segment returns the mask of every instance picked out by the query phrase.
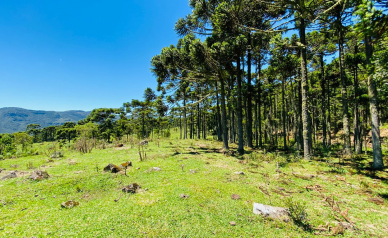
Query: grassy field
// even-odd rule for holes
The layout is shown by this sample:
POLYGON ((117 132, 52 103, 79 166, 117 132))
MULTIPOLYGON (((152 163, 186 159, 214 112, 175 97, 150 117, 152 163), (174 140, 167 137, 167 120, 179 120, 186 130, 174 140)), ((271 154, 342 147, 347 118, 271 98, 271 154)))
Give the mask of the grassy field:
POLYGON ((147 157, 146 161, 140 161, 136 147, 132 148, 127 144, 120 148, 111 147, 103 150, 94 150, 88 154, 65 150, 65 157, 50 161, 47 156, 41 155, 0 161, 0 168, 4 169, 0 177, 14 170, 25 173, 17 178, 0 181, 0 237, 311 237, 338 233, 344 237, 388 237, 388 172, 375 172, 367 170, 371 155, 347 158, 316 158, 310 162, 302 160, 295 154, 270 153, 254 150, 241 157, 222 153, 220 142, 199 140, 172 140, 166 139, 160 141, 160 148, 154 140, 146 147, 147 157), (267 219, 252 213, 252 206, 254 202, 283 207, 297 206, 299 211, 306 212, 308 216, 300 223, 291 221, 287 223, 267 219), (109 163, 120 164, 130 160, 134 166, 127 171, 127 175, 107 173, 101 170, 109 163), (31 181, 27 178, 31 172, 38 169, 47 171, 51 178, 41 181, 31 181), (137 194, 125 194, 120 189, 131 183, 138 183, 142 188, 137 194), (70 200, 79 201, 79 206, 69 209, 61 208, 61 203, 70 200), (341 231, 336 224, 339 220, 352 223, 351 228, 341 231), (231 198, 231 194, 238 194, 241 198, 237 200, 231 198), (162 171, 152 171, 151 167, 160 167, 162 171), (187 199, 180 198, 180 194, 189 195, 187 199), (235 174, 242 170, 245 175, 235 174), (326 227, 332 228, 325 232, 326 227), (231 225, 232 220, 236 225, 231 225))

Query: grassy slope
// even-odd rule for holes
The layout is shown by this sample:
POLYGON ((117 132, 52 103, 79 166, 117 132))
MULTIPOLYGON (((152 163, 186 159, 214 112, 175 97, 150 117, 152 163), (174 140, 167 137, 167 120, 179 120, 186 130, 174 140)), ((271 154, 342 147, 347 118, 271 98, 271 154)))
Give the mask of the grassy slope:
MULTIPOLYGON (((217 153, 221 146, 220 142, 188 140, 184 141, 170 140, 163 140, 158 148, 152 141, 147 148, 148 160, 144 162, 139 161, 136 149, 132 149, 127 145, 121 150, 110 148, 103 150, 95 150, 90 154, 81 155, 75 152, 66 152, 65 158, 49 163, 44 156, 38 156, 0 161, 0 168, 11 170, 10 166, 14 164, 19 165, 18 171, 33 171, 26 169, 26 164, 32 161, 34 166, 39 166, 51 175, 50 179, 39 182, 32 182, 23 177, 0 182, 0 237, 7 237, 136 237, 312 237, 315 233, 306 231, 290 222, 284 223, 268 220, 252 214, 252 203, 257 202, 277 206, 285 206, 285 196, 273 191, 281 187, 292 193, 293 201, 306 203, 309 221, 313 227, 335 222, 335 214, 324 200, 324 196, 334 196, 342 210, 349 209, 349 217, 361 231, 346 231, 344 237, 369 237, 373 234, 384 237, 388 235, 388 192, 387 171, 374 175, 363 169, 357 170, 352 168, 354 161, 344 166, 345 170, 335 169, 339 174, 332 172, 331 163, 320 161, 307 162, 303 161, 285 163, 285 160, 270 154, 251 154, 242 159, 217 153), (119 164, 131 160, 135 166, 128 171, 128 176, 101 172, 102 168, 109 163, 119 164), (125 195, 120 191, 123 186, 135 182, 149 190, 133 195, 125 195), (62 209, 59 204, 70 199, 79 201, 80 205, 72 209, 62 209), (377 205, 366 200, 375 196, 385 197, 385 205, 377 205), (319 185, 324 189, 320 192, 305 190, 306 185, 319 185), (232 200, 230 195, 235 193, 241 196, 241 200, 232 200), (280 162, 282 173, 276 173, 276 161, 280 162), (159 166, 163 170, 147 172, 148 168, 159 166), (189 195, 188 199, 183 200, 178 196, 182 193, 189 195), (244 171, 245 175, 235 175, 235 171, 244 171), (77 162, 74 166, 68 163, 70 159, 77 162), (229 221, 235 221, 238 225, 230 226, 229 221), (299 178, 313 174, 314 178, 299 178), (372 176, 379 176, 381 180, 374 180, 372 176), (340 180, 338 176, 344 177, 346 182, 340 180), (269 196, 264 194, 262 190, 269 192, 269 196), (198 171, 191 174, 190 169, 198 171), (96 167, 101 168, 98 173, 96 167), (113 201, 120 198, 118 202, 113 201)), ((358 160, 359 167, 368 161, 358 160)))

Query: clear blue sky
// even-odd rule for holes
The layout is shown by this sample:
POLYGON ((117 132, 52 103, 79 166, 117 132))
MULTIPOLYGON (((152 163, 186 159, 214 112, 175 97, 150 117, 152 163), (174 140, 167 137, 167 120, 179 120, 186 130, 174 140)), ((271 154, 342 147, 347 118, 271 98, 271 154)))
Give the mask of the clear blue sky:
POLYGON ((125 102, 141 98, 146 87, 156 88, 156 80, 150 71, 150 61, 153 56, 160 53, 162 48, 177 43, 178 37, 174 31, 175 22, 189 13, 188 0, 117 0, 113 1, 69 0, 2 0, 0 6, 0 107, 20 107, 28 109, 53 110, 57 111, 72 110, 90 110, 101 107, 119 107, 125 102))

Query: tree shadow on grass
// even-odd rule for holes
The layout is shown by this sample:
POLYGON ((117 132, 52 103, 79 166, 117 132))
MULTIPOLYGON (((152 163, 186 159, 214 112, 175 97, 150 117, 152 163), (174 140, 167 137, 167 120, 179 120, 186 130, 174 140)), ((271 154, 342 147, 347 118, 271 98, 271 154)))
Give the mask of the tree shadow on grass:
POLYGON ((384 199, 387 200, 388 200, 388 193, 380 193, 379 196, 384 199))

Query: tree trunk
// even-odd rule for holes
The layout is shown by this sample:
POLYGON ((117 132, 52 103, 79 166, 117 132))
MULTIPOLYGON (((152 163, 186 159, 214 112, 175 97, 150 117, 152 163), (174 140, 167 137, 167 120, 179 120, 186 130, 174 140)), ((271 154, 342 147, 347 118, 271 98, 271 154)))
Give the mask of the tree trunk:
MULTIPOLYGON (((198 101, 197 106, 197 139, 200 139, 201 137, 201 133, 200 118, 200 105, 198 104, 200 104, 198 101)), ((199 101, 199 98, 198 99, 199 101)))
POLYGON ((252 94, 251 75, 251 36, 249 33, 248 38, 248 45, 247 64, 248 71, 247 74, 247 109, 246 113, 247 113, 246 127, 247 141, 247 145, 249 148, 253 148, 252 137, 252 94))
POLYGON ((220 75, 221 93, 221 108, 222 118, 221 122, 222 126, 223 144, 223 148, 225 149, 229 149, 228 142, 228 137, 227 118, 226 114, 225 95, 225 84, 224 80, 221 76, 221 72, 218 74, 220 75))
POLYGON ((184 129, 184 139, 187 139, 187 116, 186 103, 186 99, 184 95, 183 103, 184 109, 183 107, 184 111, 183 109, 184 115, 183 125, 184 129))
POLYGON ((258 106, 258 115, 259 139, 259 148, 262 148, 262 130, 261 125, 262 127, 261 110, 261 57, 259 57, 258 72, 258 77, 257 81, 258 87, 258 94, 257 98, 258 106))
POLYGON ((345 154, 351 154, 350 132, 349 118, 348 103, 347 97, 346 80, 344 73, 344 69, 343 64, 344 60, 343 47, 343 35, 341 17, 338 12, 337 17, 337 18, 339 22, 339 33, 338 31, 339 37, 338 45, 339 47, 339 65, 340 69, 341 89, 342 100, 343 118, 343 127, 344 133, 343 131, 344 141, 344 150, 345 154))
MULTIPOLYGON (((306 46, 307 48, 305 37, 305 25, 303 17, 300 18, 299 33, 302 46, 301 51, 301 60, 302 78, 301 82, 302 86, 302 111, 303 129, 303 133, 304 155, 304 159, 309 160, 311 159, 311 154, 312 150, 311 145, 311 123, 309 114, 308 109, 308 102, 309 98, 308 93, 309 89, 307 75, 307 63, 306 46)), ((304 6, 304 0, 303 3, 304 6)))
POLYGON ((218 141, 222 141, 222 130, 221 132, 222 125, 221 120, 222 120, 220 112, 219 100, 218 89, 218 82, 216 82, 216 95, 217 117, 218 121, 217 119, 217 126, 218 130, 217 128, 218 141))
POLYGON ((330 98, 331 94, 330 96, 331 89, 330 86, 330 82, 328 82, 327 85, 327 111, 328 109, 327 116, 327 122, 328 136, 328 142, 327 144, 329 148, 331 145, 331 115, 330 98))
POLYGON ((285 102, 285 78, 283 78, 282 83, 282 106, 283 128, 283 149, 286 150, 287 150, 286 132, 286 119, 285 102))
MULTIPOLYGON (((357 66, 355 66, 354 71, 354 92, 355 90, 354 101, 355 104, 354 109, 354 149, 356 154, 361 154, 362 152, 362 142, 360 126, 359 104, 358 99, 358 89, 359 91, 358 77, 357 66)), ((355 47, 355 56, 357 53, 357 44, 355 47)))
POLYGON ((326 124, 326 106, 325 102, 326 98, 325 91, 326 93, 325 83, 324 64, 323 54, 320 54, 319 57, 320 57, 321 81, 321 88, 322 92, 321 99, 321 104, 322 122, 323 140, 322 140, 324 147, 327 147, 327 131, 326 124))
POLYGON ((241 64, 240 57, 238 57, 237 62, 237 109, 238 129, 238 150, 239 154, 244 154, 244 150, 243 133, 243 126, 242 122, 243 118, 242 111, 242 96, 241 92, 242 82, 241 64))
POLYGON ((376 85, 373 76, 373 70, 371 66, 371 58, 373 54, 373 46, 370 38, 366 36, 365 41, 366 58, 368 67, 368 91, 370 104, 371 124, 372 129, 373 149, 373 169, 377 169, 379 170, 384 168, 382 149, 381 148, 379 123, 378 104, 376 85))
POLYGON ((182 139, 182 116, 180 113, 180 139, 182 139))

